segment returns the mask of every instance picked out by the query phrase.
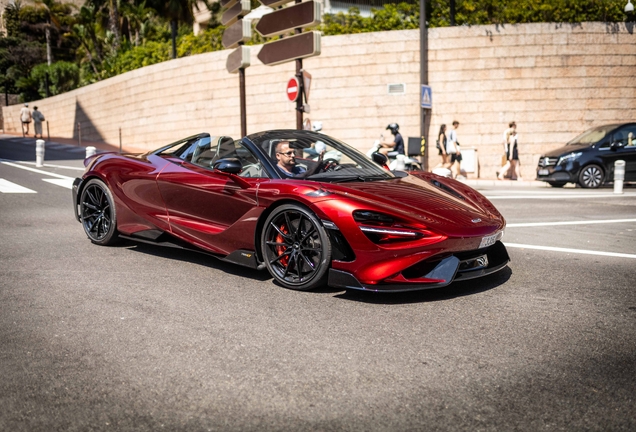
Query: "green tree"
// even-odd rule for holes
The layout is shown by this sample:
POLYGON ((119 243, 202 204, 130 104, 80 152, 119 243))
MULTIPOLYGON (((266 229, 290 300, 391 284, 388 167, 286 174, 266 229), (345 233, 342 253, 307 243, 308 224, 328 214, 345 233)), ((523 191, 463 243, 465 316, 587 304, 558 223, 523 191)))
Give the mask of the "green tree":
POLYGON ((32 83, 37 83, 38 95, 43 98, 47 96, 46 88, 47 76, 48 73, 49 95, 57 95, 74 89, 79 86, 79 67, 74 63, 70 62, 58 61, 49 66, 48 64, 41 64, 33 67, 29 78, 32 83))
MULTIPOLYGON (((160 0, 154 6, 159 15, 169 20, 170 24, 172 47, 172 58, 176 58, 177 54, 176 44, 178 25, 180 22, 191 26, 194 20, 193 12, 193 8, 199 10, 199 0, 160 0)), ((210 9, 210 5, 207 0, 202 0, 206 7, 210 9)))

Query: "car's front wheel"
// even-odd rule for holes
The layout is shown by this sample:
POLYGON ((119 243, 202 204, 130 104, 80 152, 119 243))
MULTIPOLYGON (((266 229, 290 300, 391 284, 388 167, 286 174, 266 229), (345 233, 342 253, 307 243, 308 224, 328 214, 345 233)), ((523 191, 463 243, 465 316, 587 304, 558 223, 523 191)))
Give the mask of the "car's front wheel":
POLYGON ((80 212, 81 222, 86 233, 89 238, 93 243, 101 245, 109 245, 115 243, 118 239, 116 215, 114 200, 110 191, 104 182, 98 179, 91 179, 83 189, 80 202, 80 212))
POLYGON ((331 259, 331 245, 327 234, 319 219, 308 209, 300 205, 292 204, 286 204, 275 209, 266 220, 261 235, 261 250, 264 261, 270 273, 278 283, 287 288, 298 290, 310 290, 325 284, 331 259))
POLYGON ((587 188, 597 188, 602 185, 604 178, 604 174, 602 169, 600 166, 593 164, 584 167, 581 171, 579 175, 579 183, 582 187, 587 188))

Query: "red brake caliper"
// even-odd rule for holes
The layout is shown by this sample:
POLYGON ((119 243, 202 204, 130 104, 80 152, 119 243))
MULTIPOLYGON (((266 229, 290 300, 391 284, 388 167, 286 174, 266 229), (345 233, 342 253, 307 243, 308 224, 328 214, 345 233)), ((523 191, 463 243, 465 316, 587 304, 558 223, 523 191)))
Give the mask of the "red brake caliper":
MULTIPOLYGON (((284 254, 287 248, 284 246, 276 246, 275 250, 278 256, 280 256, 284 254)), ((285 267, 287 267, 289 262, 289 255, 283 257, 278 261, 285 267)), ((276 237, 276 243, 285 243, 284 237, 279 233, 276 237)), ((285 225, 280 226, 280 231, 285 234, 288 234, 288 231, 285 225)))

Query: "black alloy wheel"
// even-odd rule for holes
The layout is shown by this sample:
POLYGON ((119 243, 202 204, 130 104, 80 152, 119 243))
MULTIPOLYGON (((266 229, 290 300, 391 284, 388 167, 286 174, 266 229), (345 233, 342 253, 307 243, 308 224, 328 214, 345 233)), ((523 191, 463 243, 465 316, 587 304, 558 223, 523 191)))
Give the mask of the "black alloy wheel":
POLYGON ((80 203, 80 212, 81 222, 86 233, 89 238, 93 243, 101 245, 110 245, 115 243, 118 239, 116 224, 116 214, 113 197, 105 183, 98 179, 92 179, 87 184, 82 191, 80 203))
POLYGON ((597 188, 602 185, 604 178, 604 174, 602 169, 600 166, 593 164, 584 167, 581 171, 579 175, 579 183, 582 187, 587 188, 597 188))
POLYGON ((270 273, 278 283, 289 289, 302 290, 309 290, 324 285, 328 276, 327 272, 331 261, 331 245, 327 234, 319 219, 309 210, 302 206, 293 204, 286 204, 275 209, 267 218, 261 234, 261 249, 263 258, 270 273))

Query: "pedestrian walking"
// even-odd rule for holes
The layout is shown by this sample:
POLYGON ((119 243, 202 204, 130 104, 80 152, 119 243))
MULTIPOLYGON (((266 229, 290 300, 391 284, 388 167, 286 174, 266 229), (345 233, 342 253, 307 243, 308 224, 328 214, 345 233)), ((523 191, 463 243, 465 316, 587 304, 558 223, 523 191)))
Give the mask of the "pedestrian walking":
POLYGON ((450 165, 448 159, 448 155, 446 151, 447 142, 446 131, 446 124, 442 124, 439 131, 438 138, 436 142, 436 146, 438 150, 438 152, 441 157, 441 163, 436 166, 436 168, 441 168, 439 167, 448 168, 450 165))
POLYGON ((32 119, 31 114, 31 113, 28 107, 28 103, 25 103, 20 112, 20 118, 22 127, 23 137, 28 135, 29 131, 29 123, 30 125, 32 119), (25 130, 26 127, 26 132, 25 130))
POLYGON ((460 173, 461 167, 461 162, 462 158, 457 134, 457 130, 459 126, 459 123, 456 119, 453 123, 453 128, 450 132, 447 141, 446 151, 449 158, 450 166, 451 173, 453 178, 457 178, 460 173))
POLYGON ((509 122, 509 127, 504 131, 503 135, 503 139, 504 153, 505 161, 499 172, 498 179, 503 180, 506 176, 511 167, 511 163, 510 159, 511 153, 510 138, 512 134, 516 132, 516 125, 515 121, 509 122))
POLYGON ((514 174, 516 180, 521 181, 523 180, 521 176, 520 169, 520 162, 518 152, 518 136, 515 128, 511 133, 510 138, 510 142, 509 146, 510 152, 509 156, 510 156, 511 169, 514 174))
POLYGON ((39 134, 41 139, 43 138, 42 133, 42 122, 46 119, 40 111, 38 111, 38 106, 34 106, 34 109, 31 115, 34 123, 34 129, 35 135, 33 135, 37 138, 39 134))

